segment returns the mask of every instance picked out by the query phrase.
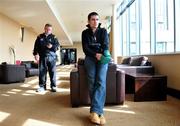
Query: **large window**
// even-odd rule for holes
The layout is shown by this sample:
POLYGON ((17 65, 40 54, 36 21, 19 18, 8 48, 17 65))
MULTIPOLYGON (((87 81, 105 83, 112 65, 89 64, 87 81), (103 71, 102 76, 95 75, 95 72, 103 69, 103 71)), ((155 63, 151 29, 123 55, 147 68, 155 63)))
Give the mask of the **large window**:
POLYGON ((137 46, 136 41, 137 43, 136 39, 137 25, 137 21, 136 20, 137 16, 136 11, 136 2, 134 2, 130 7, 130 17, 129 15, 130 21, 130 55, 136 55, 137 50, 137 46))
POLYGON ((141 54, 150 54, 150 5, 149 7, 150 1, 148 0, 140 0, 140 6, 141 4, 140 9, 141 9, 140 12, 141 17, 140 22, 141 26, 140 33, 141 40, 140 38, 141 42, 141 54))
POLYGON ((155 0, 156 20, 155 18, 156 22, 156 53, 163 53, 170 52, 174 52, 174 28, 173 5, 173 0, 155 0))
POLYGON ((121 37, 122 52, 123 56, 131 55, 154 54, 160 54, 171 53, 180 52, 180 18, 179 14, 180 10, 180 0, 125 0, 120 4, 121 10, 120 14, 121 24, 121 37))
POLYGON ((123 19, 122 23, 123 25, 123 55, 126 56, 127 56, 127 31, 128 33, 127 28, 127 12, 125 12, 122 17, 123 19))
POLYGON ((180 13, 180 0, 175 0, 175 18, 176 16, 175 20, 176 18, 175 23, 176 27, 175 25, 176 32, 176 36, 175 34, 176 38, 176 51, 180 51, 180 18, 179 13, 180 15, 179 11, 180 13))

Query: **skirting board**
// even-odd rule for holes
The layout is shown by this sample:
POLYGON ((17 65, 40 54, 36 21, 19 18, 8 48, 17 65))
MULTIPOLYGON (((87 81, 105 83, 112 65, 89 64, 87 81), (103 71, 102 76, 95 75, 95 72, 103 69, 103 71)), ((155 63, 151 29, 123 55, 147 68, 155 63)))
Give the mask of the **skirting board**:
POLYGON ((167 92, 169 96, 170 95, 176 98, 180 99, 180 90, 175 89, 171 88, 167 88, 167 92))

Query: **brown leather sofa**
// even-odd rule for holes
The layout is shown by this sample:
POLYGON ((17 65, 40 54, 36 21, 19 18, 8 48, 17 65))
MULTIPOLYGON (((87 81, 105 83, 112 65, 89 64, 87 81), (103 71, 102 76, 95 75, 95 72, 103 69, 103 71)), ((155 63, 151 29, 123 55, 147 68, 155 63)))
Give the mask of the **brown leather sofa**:
MULTIPOLYGON (((81 59, 81 61, 79 58, 77 68, 73 69, 70 74, 70 89, 71 103, 72 107, 77 107, 80 105, 89 105, 90 103, 88 88, 86 72, 84 66, 84 60, 81 59)), ((106 97, 106 101, 105 104, 123 104, 125 100, 125 72, 117 68, 117 65, 113 63, 109 63, 107 75, 106 97)))
POLYGON ((25 67, 25 69, 26 77, 37 76, 39 75, 39 71, 38 64, 33 61, 21 61, 21 65, 24 65, 25 67))
POLYGON ((118 64, 118 68, 124 71, 125 71, 126 74, 133 74, 137 73, 150 74, 154 74, 154 68, 151 63, 152 62, 148 61, 148 57, 144 56, 135 56, 133 57, 127 57, 122 60, 121 64, 118 64))

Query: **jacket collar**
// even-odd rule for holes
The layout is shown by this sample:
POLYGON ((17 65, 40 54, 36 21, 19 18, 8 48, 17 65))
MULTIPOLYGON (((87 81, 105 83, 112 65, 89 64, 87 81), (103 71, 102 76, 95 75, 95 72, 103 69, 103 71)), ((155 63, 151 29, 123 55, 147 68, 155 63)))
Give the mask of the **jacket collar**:
POLYGON ((43 34, 44 37, 52 36, 52 33, 47 35, 44 33, 43 34))
POLYGON ((91 34, 95 34, 96 34, 101 25, 101 23, 99 23, 98 27, 95 32, 96 33, 93 33, 93 32, 89 24, 86 25, 88 28, 91 34))

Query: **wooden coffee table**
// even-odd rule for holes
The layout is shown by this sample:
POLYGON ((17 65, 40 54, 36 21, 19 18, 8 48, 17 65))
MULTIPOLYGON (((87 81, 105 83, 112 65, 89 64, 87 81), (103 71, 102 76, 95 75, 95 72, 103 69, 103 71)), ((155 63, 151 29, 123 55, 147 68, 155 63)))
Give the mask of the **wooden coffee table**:
POLYGON ((139 74, 130 74, 126 75, 126 93, 134 93, 134 101, 159 101, 166 100, 167 88, 167 76, 163 75, 155 75, 141 74, 137 73, 139 74))

